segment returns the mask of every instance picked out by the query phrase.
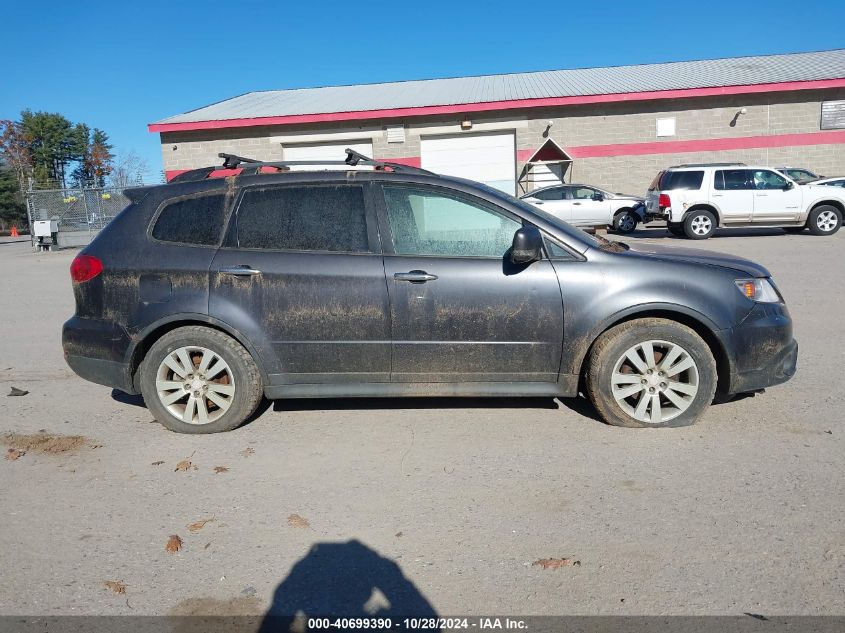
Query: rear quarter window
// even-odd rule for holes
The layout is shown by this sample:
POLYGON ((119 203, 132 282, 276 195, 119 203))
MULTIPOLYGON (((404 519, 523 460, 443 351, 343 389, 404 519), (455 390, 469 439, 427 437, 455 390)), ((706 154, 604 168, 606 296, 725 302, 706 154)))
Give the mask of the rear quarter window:
POLYGON ((214 245, 218 243, 222 229, 225 213, 225 194, 217 194, 178 199, 167 204, 158 215, 152 230, 152 237, 160 241, 199 245, 214 245))
POLYGON ((666 171, 660 176, 658 189, 665 191, 672 190, 695 190, 700 189, 703 181, 704 171, 666 171))

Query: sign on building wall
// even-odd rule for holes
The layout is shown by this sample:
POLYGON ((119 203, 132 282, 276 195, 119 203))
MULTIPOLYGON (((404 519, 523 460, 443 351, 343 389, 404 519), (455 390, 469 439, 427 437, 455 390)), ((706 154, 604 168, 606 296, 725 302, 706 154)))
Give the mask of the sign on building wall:
POLYGON ((845 129, 845 100, 832 101, 822 102, 821 107, 821 129, 845 129))

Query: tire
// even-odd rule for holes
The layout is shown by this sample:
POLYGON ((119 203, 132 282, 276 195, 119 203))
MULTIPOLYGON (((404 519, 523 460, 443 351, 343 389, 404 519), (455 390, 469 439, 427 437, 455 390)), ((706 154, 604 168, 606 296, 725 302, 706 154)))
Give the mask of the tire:
POLYGON ((262 398, 263 390, 261 374, 252 357, 240 343, 222 332, 202 326, 187 326, 172 330, 155 342, 147 353, 140 367, 140 386, 147 407, 162 425, 174 432, 193 434, 214 433, 233 430, 245 422, 256 410, 262 398), (209 370, 214 374, 200 373, 201 368, 209 370), (186 416, 189 405, 191 409, 190 422, 186 416))
POLYGON ((696 240, 706 239, 710 237, 714 234, 717 224, 715 215, 710 211, 702 209, 689 212, 683 222, 683 227, 684 233, 688 238, 696 240))
POLYGON ((623 323, 602 334, 591 351, 587 366, 586 381, 587 394, 602 419, 610 425, 634 428, 680 427, 695 424, 713 400, 717 383, 716 364, 709 347, 694 330, 674 321, 656 318, 644 318, 623 323), (659 371, 671 371, 680 365, 684 365, 680 372, 660 376, 659 371), (645 349, 650 345, 655 362, 651 363, 645 349), (669 367, 662 367, 661 363, 669 357, 669 367), (631 361, 635 355, 639 363, 639 368, 631 361))
POLYGON ((623 209, 614 216, 613 223, 613 228, 617 233, 624 234, 630 234, 635 230, 639 222, 639 218, 636 213, 629 209, 623 209))
POLYGON ((680 237, 684 237, 685 235, 683 223, 667 222, 667 229, 673 236, 680 237))
POLYGON ((808 219, 807 226, 813 235, 827 236, 835 234, 841 226, 843 221, 842 212, 832 205, 820 205, 811 210, 808 219))

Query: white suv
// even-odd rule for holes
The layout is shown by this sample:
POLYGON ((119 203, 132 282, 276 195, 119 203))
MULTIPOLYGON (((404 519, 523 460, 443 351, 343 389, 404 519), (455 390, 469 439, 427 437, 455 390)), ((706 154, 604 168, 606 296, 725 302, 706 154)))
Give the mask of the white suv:
POLYGON ((807 228, 815 235, 832 235, 841 227, 845 210, 845 191, 838 192, 833 188, 812 184, 800 185, 771 168, 736 164, 714 163, 672 167, 659 173, 649 187, 646 203, 649 214, 667 221, 669 231, 678 236, 685 235, 692 239, 704 239, 710 237, 717 227, 759 225, 783 227, 787 231, 797 232, 807 228))

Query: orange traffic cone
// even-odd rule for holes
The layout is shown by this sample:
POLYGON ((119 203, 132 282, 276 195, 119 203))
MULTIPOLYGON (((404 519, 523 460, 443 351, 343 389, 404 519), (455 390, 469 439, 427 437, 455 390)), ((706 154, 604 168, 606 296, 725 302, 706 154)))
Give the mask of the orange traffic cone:
POLYGON ((13 237, 18 237, 19 235, 16 226, 13 225, 11 229, 10 236, 13 237))

